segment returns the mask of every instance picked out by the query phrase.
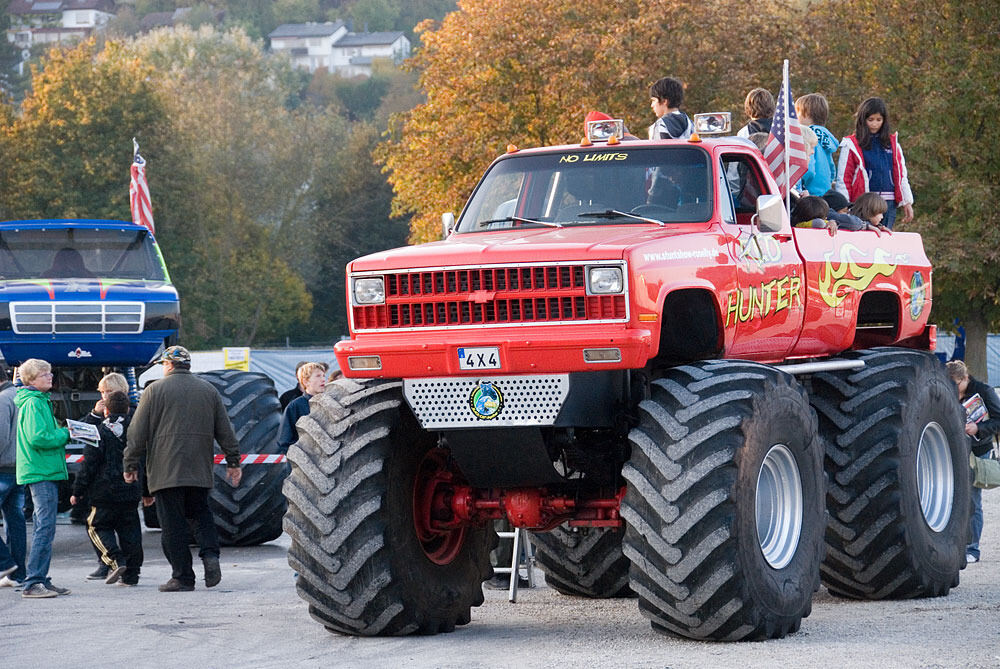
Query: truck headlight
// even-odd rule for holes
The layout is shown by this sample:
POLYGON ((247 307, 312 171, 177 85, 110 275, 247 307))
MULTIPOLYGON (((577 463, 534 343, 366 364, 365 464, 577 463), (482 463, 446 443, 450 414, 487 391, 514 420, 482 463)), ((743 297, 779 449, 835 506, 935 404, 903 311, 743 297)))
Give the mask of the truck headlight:
POLYGON ((621 268, 617 267, 590 267, 588 274, 588 282, 589 292, 596 295, 607 294, 615 294, 623 292, 623 277, 621 268))
POLYGON ((353 287, 354 304, 363 305, 381 304, 385 302, 384 278, 380 277, 366 277, 354 279, 353 287))

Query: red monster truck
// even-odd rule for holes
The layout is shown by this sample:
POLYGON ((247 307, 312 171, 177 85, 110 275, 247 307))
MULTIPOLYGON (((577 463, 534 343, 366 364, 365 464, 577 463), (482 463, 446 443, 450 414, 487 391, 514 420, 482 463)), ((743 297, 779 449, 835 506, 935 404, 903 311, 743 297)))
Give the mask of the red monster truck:
POLYGON ((953 385, 932 353, 931 268, 917 234, 794 229, 758 151, 736 138, 622 142, 616 135, 605 141, 507 152, 490 166, 446 240, 355 259, 347 269, 351 337, 335 346, 345 377, 314 398, 290 455, 285 529, 293 540, 288 557, 312 616, 333 631, 361 635, 436 633, 470 622, 471 608, 482 603, 496 518, 530 530, 549 585, 564 593, 592 597, 638 596, 640 609, 658 631, 698 639, 766 639, 797 631, 821 580, 837 596, 866 599, 942 596, 959 583, 969 515, 969 477, 962 414, 953 385))

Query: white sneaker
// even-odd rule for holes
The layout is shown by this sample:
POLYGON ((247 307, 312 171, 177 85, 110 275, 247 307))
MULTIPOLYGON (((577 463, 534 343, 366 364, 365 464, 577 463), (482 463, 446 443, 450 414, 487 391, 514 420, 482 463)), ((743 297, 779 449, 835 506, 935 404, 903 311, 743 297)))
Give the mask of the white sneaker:
POLYGON ((17 587, 21 584, 19 582, 10 578, 9 576, 5 575, 0 580, 0 587, 17 587))
POLYGON ((979 562, 979 558, 971 554, 967 554, 966 558, 968 564, 975 563, 979 562))
POLYGON ((6 577, 13 573, 17 570, 17 565, 1 570, 0 571, 0 577, 6 577))

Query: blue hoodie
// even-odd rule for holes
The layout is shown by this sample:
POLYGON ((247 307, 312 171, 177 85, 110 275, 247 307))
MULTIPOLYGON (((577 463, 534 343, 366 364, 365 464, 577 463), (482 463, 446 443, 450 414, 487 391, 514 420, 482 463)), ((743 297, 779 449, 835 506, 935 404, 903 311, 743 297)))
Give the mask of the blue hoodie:
POLYGON ((839 145, 838 141, 825 127, 818 125, 809 126, 816 133, 818 144, 810 158, 807 172, 800 181, 801 188, 807 190, 810 195, 821 196, 829 191, 836 175, 836 171, 833 156, 839 145))

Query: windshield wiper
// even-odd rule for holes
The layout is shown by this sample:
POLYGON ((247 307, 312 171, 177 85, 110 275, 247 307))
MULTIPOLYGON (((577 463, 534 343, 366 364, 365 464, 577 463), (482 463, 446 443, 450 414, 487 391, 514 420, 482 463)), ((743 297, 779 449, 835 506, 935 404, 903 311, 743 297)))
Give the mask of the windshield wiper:
POLYGON ((577 214, 578 218, 590 217, 597 218, 607 218, 611 219, 624 217, 650 223, 654 223, 662 227, 665 226, 665 222, 655 219, 617 210, 607 210, 603 211, 588 212, 577 214))
POLYGON ((519 223, 536 224, 544 226, 560 228, 563 227, 561 223, 532 219, 516 216, 509 216, 506 217, 477 222, 477 225, 488 225, 496 223, 519 222, 519 223))

